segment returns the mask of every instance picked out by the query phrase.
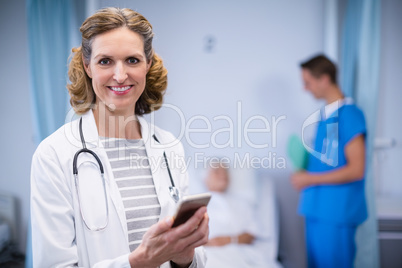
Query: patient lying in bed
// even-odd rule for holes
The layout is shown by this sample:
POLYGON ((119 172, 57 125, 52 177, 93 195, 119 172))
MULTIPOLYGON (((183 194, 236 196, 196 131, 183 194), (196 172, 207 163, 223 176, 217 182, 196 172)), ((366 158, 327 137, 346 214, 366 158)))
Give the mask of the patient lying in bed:
MULTIPOLYGON (((264 247, 259 246, 263 238, 259 237, 261 230, 260 218, 257 214, 257 200, 246 193, 236 195, 236 191, 228 191, 231 181, 229 177, 229 169, 221 163, 217 164, 212 164, 205 180, 206 187, 212 194, 212 198, 208 207, 208 212, 210 219, 210 230, 209 241, 205 248, 208 256, 207 267, 213 268, 220 267, 240 267, 244 268, 251 267, 255 268, 280 267, 277 263, 275 259, 270 260, 270 253, 265 251, 264 247)), ((243 178, 252 183, 253 178, 243 178)), ((249 189, 242 189, 245 191, 251 190, 249 189)), ((255 197, 255 193, 250 194, 255 197)))

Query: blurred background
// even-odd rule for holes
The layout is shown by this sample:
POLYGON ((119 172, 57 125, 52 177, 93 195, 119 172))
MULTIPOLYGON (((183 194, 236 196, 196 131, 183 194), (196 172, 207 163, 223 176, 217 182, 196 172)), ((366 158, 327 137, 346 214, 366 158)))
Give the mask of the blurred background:
POLYGON ((2 126, 1 136, 0 217, 8 235, 1 233, 2 251, 4 240, 13 241, 20 253, 26 253, 29 221, 30 167, 32 155, 40 141, 69 120, 70 110, 68 95, 66 90, 68 57, 72 47, 80 45, 79 27, 85 18, 101 7, 112 6, 132 8, 143 14, 152 24, 155 32, 154 47, 169 71, 169 83, 163 107, 147 119, 177 136, 184 143, 192 186, 197 184, 204 178, 204 163, 213 156, 227 157, 233 165, 240 164, 256 170, 259 178, 274 180, 278 208, 279 236, 279 258, 284 267, 305 267, 306 259, 305 255, 303 220, 297 213, 298 194, 292 187, 289 179, 293 169, 286 153, 286 147, 289 136, 295 133, 309 143, 314 133, 314 127, 303 128, 304 121, 325 103, 314 100, 303 88, 299 63, 319 53, 324 53, 337 63, 340 73, 341 86, 346 95, 353 97, 365 113, 369 131, 369 149, 367 173, 367 194, 370 216, 358 235, 357 267, 402 267, 402 179, 399 168, 402 158, 402 126, 400 122, 402 94, 400 89, 402 82, 402 0, 254 0, 212 1, 157 0, 147 1, 123 0, 52 1, 48 0, 0 0, 0 29, 2 100, 0 111, 2 126))

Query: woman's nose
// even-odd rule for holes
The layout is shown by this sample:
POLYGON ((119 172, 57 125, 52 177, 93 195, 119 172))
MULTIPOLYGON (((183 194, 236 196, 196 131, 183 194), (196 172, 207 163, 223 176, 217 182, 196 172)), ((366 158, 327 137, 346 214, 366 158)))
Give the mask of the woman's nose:
POLYGON ((117 81, 116 82, 120 84, 122 83, 126 80, 128 76, 126 70, 124 66, 125 65, 121 63, 117 63, 115 68, 114 73, 113 79, 117 81))

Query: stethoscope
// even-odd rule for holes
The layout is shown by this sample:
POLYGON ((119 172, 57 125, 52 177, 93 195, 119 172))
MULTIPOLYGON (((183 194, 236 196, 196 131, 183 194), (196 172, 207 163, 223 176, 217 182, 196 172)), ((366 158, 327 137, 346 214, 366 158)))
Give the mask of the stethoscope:
MULTIPOLYGON (((74 156, 73 163, 73 174, 75 179, 75 183, 80 211, 81 216, 84 223, 87 228, 91 231, 99 231, 103 230, 107 227, 109 219, 109 208, 107 200, 106 185, 104 174, 104 170, 103 165, 100 159, 96 153, 86 147, 86 143, 84 137, 82 129, 82 116, 79 123, 79 133, 83 148, 76 152, 74 156), (103 225, 96 227, 90 227, 87 223, 86 219, 82 210, 80 194, 79 186, 78 173, 77 162, 78 156, 82 153, 88 153, 92 155, 95 159, 99 166, 103 187, 104 192, 106 217, 105 223, 103 225)), ((175 186, 169 166, 165 152, 163 152, 164 160, 166 165, 170 180, 171 184, 169 187, 169 192, 172 199, 177 203, 180 199, 180 194, 179 189, 175 186)), ((160 143, 154 134, 153 136, 156 142, 160 143)))

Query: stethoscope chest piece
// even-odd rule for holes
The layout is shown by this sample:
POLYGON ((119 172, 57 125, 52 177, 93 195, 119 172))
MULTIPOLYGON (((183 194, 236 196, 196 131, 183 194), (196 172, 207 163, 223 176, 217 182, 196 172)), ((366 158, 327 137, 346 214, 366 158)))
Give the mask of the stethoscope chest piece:
POLYGON ((180 193, 178 189, 174 186, 169 186, 169 191, 172 198, 176 203, 180 200, 180 193))
MULTIPOLYGON (((166 166, 171 183, 171 186, 169 186, 169 191, 170 195, 175 202, 177 203, 180 199, 180 193, 178 188, 176 187, 171 173, 166 155, 165 151, 164 153, 163 151, 163 155, 166 166)), ((154 138, 156 142, 160 143, 159 141, 155 135, 153 135, 153 139, 154 138)))

